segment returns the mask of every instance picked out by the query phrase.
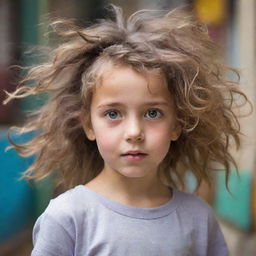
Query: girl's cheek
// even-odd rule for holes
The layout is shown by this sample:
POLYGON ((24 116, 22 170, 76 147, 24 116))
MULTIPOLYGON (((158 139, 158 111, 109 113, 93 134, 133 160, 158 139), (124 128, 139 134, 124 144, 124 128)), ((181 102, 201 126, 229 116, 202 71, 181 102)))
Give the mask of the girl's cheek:
POLYGON ((150 137, 153 137, 161 140, 162 139, 166 139, 171 135, 172 127, 171 125, 163 125, 155 126, 151 125, 153 126, 149 127, 148 132, 150 135, 150 137))
POLYGON ((105 133, 97 137, 97 143, 100 150, 107 151, 113 150, 114 145, 116 145, 114 138, 107 133, 102 132, 105 133))

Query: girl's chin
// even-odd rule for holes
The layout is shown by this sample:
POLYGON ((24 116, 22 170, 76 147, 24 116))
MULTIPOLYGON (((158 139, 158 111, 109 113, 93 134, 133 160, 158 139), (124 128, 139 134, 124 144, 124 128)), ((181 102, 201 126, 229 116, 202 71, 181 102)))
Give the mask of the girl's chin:
POLYGON ((108 177, 115 176, 119 176, 123 178, 134 179, 141 179, 145 178, 149 176, 152 176, 153 172, 157 175, 157 171, 149 170, 149 168, 130 167, 126 168, 128 167, 124 168, 107 168, 104 170, 108 177))
POLYGON ((136 179, 141 179, 146 177, 146 175, 147 177, 149 173, 148 172, 136 171, 125 171, 119 172, 121 171, 117 172, 124 177, 127 178, 134 179, 138 178, 136 179))

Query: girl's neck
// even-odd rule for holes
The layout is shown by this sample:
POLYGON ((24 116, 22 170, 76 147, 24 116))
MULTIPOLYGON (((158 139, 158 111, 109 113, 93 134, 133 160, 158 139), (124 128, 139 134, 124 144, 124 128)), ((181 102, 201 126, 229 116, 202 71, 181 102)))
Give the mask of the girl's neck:
POLYGON ((106 172, 102 171, 98 176, 88 183, 86 185, 87 187, 96 192, 111 199, 124 204, 137 207, 148 208, 157 207, 166 203, 170 200, 172 194, 171 190, 158 179, 149 177, 148 179, 142 178, 129 178, 118 175, 114 177, 109 178, 106 172))

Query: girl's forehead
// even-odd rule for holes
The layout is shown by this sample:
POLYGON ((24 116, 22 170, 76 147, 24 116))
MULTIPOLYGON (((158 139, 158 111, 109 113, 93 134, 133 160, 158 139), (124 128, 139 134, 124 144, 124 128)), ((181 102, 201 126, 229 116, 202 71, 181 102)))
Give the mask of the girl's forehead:
POLYGON ((106 98, 112 99, 115 98, 119 98, 125 101, 136 102, 143 100, 148 100, 152 101, 163 100, 169 102, 172 98, 165 79, 160 70, 147 70, 143 72, 137 71, 131 67, 122 65, 124 66, 115 66, 110 69, 106 70, 102 75, 100 80, 96 85, 93 98, 96 99, 105 101, 106 98))
POLYGON ((98 80, 96 84, 97 86, 110 85, 115 86, 113 85, 119 86, 117 85, 126 84, 129 88, 129 84, 134 83, 140 84, 144 84, 146 83, 149 89, 155 90, 159 89, 163 86, 167 88, 167 82, 162 70, 158 69, 148 69, 138 70, 131 66, 123 64, 118 64, 120 65, 113 65, 109 66, 109 65, 104 69, 103 69, 98 78, 98 80))

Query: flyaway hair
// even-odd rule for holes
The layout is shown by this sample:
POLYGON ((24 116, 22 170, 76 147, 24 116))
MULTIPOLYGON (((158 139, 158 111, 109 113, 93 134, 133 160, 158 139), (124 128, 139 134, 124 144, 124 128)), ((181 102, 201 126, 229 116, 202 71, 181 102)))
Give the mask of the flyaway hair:
POLYGON ((96 143, 88 140, 85 136, 80 116, 89 121, 90 104, 95 85, 108 65, 127 65, 139 72, 152 69, 159 69, 165 77, 168 84, 168 88, 174 99, 176 115, 182 131, 178 140, 174 142, 159 169, 159 173, 164 182, 176 187, 184 187, 184 179, 186 171, 191 171, 195 176, 199 185, 203 180, 210 183, 211 171, 215 169, 218 164, 226 173, 227 181, 231 169, 236 167, 236 163, 230 152, 231 145, 240 146, 240 128, 235 109, 247 102, 247 97, 238 89, 239 83, 239 74, 237 70, 222 64, 221 52, 214 42, 210 39, 205 26, 198 21, 192 13, 183 9, 176 9, 168 12, 148 10, 142 10, 131 15, 128 19, 124 19, 121 9, 112 5, 113 19, 100 20, 95 24, 85 28, 76 26, 73 22, 66 20, 57 20, 51 24, 55 32, 63 42, 49 53, 48 61, 32 68, 20 83, 15 92, 9 93, 5 103, 16 98, 22 98, 32 95, 47 93, 49 97, 45 105, 35 112, 29 121, 22 127, 17 130, 21 133, 32 131, 39 132, 31 141, 19 145, 12 142, 13 148, 21 155, 25 157, 36 155, 35 161, 24 173, 24 177, 28 179, 41 179, 52 173, 58 178, 58 182, 66 188, 70 188, 78 184, 84 184, 94 178, 103 169, 103 160, 98 151, 96 143))

